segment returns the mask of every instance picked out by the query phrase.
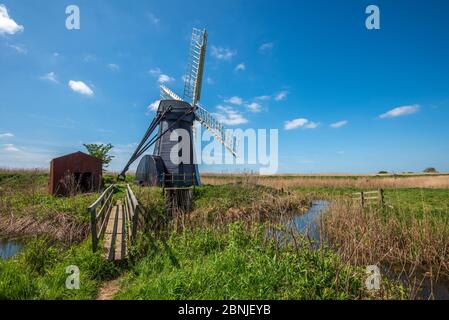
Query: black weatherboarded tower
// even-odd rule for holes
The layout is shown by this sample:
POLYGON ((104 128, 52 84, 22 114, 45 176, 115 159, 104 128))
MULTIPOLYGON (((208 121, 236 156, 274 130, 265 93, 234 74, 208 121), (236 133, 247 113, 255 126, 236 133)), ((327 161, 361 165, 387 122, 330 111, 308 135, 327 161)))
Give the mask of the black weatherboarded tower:
POLYGON ((198 172, 198 166, 194 162, 195 159, 192 128, 195 120, 195 116, 193 112, 183 117, 186 111, 192 108, 189 103, 181 101, 171 100, 162 100, 158 110, 158 114, 162 114, 171 108, 171 110, 161 122, 159 126, 158 136, 166 132, 156 143, 154 149, 153 156, 160 157, 165 166, 166 178, 165 183, 177 186, 200 185, 200 178, 198 172), (190 141, 181 141, 187 136, 190 141), (189 148, 178 148, 181 144, 189 148), (187 158, 187 162, 182 160, 187 158), (188 152, 188 155, 182 154, 188 152))

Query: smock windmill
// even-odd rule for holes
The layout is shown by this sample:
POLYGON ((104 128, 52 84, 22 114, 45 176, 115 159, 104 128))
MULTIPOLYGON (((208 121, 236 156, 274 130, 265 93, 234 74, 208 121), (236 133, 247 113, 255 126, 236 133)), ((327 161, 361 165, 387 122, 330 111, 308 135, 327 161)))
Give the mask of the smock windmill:
POLYGON ((120 176, 124 177, 132 164, 143 155, 154 145, 153 155, 147 155, 143 157, 138 166, 136 174, 136 182, 145 185, 169 185, 173 187, 182 187, 202 184, 195 159, 195 150, 193 142, 193 132, 194 122, 198 121, 203 126, 232 154, 236 157, 236 142, 234 136, 218 120, 199 104, 201 98, 202 84, 207 42, 207 31, 193 28, 187 70, 184 80, 184 94, 182 99, 165 85, 160 85, 161 100, 156 115, 138 146, 122 172, 120 176), (188 150, 176 150, 183 138, 176 135, 180 128, 187 133, 188 144, 183 144, 189 146, 188 150), (157 134, 153 136, 153 132, 158 128, 157 134), (178 139, 173 139, 173 131, 178 139), (187 157, 183 152, 189 152, 187 157), (183 161, 186 157, 190 161, 183 161))

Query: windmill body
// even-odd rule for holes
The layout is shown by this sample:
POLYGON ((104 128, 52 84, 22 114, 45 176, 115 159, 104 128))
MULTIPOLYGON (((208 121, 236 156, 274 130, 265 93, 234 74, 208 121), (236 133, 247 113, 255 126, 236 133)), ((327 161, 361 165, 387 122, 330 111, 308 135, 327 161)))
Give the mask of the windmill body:
POLYGON ((195 151, 193 139, 193 126, 195 121, 199 122, 213 134, 215 138, 223 144, 227 150, 235 156, 236 142, 231 133, 226 130, 222 124, 203 108, 198 105, 201 97, 201 91, 207 40, 206 30, 194 29, 192 35, 187 71, 185 76, 184 99, 181 98, 168 88, 161 84, 161 101, 156 114, 140 143, 120 175, 124 177, 131 164, 142 157, 136 172, 136 182, 141 185, 179 187, 187 187, 201 184, 198 168, 195 159, 195 151), (143 155, 154 145, 153 155, 143 155), (153 132, 158 132, 154 137, 153 132), (184 146, 180 150, 179 146, 184 146))
POLYGON ((176 186, 184 186, 192 183, 189 180, 191 176, 195 185, 199 185, 200 181, 198 172, 198 166, 195 162, 193 135, 192 129, 195 118, 194 113, 189 114, 177 122, 178 119, 183 116, 186 110, 193 108, 187 103, 182 101, 168 100, 162 100, 157 113, 163 114, 168 108, 172 109, 160 123, 158 135, 162 137, 156 142, 153 155, 161 158, 165 166, 165 172, 169 175, 178 177, 176 186), (185 145, 191 146, 188 148, 176 149, 176 145, 180 145, 181 139, 185 138, 189 139, 185 145), (178 137, 177 130, 181 130, 187 136, 178 137), (187 161, 182 160, 187 157, 187 161), (188 152, 188 155, 182 153, 188 152), (183 179, 185 174, 186 179, 183 179))

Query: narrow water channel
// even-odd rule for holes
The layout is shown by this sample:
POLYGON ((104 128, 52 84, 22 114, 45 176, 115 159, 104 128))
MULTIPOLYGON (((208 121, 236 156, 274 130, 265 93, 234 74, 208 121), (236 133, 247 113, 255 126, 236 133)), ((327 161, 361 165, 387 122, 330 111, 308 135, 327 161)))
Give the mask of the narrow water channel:
POLYGON ((296 215, 287 223, 287 227, 296 230, 302 234, 308 236, 312 240, 316 242, 321 242, 320 235, 319 224, 319 220, 322 214, 324 214, 329 207, 329 201, 323 200, 313 201, 311 208, 304 214, 296 215))
POLYGON ((0 240, 0 259, 3 260, 9 259, 17 254, 22 250, 23 246, 20 242, 1 239, 0 240))

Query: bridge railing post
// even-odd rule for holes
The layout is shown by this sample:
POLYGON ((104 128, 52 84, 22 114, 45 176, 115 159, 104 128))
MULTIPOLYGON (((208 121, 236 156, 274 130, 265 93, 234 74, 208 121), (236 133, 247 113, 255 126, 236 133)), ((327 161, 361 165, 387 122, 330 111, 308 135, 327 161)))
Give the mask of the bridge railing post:
POLYGON ((89 208, 88 211, 91 217, 91 224, 92 242, 92 248, 93 252, 96 252, 97 250, 98 244, 97 225, 96 212, 95 208, 89 208))

